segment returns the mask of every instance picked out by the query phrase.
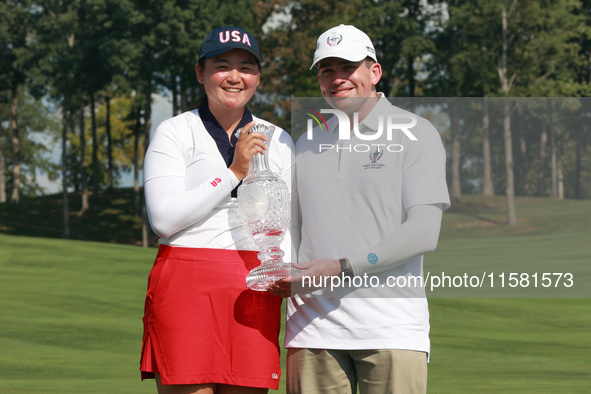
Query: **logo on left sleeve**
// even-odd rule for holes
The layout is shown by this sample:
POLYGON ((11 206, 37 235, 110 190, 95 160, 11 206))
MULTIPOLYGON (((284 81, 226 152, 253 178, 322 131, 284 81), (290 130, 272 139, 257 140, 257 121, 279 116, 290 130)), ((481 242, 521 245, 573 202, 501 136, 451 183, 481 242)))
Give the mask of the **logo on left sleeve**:
POLYGON ((215 187, 219 185, 222 181, 221 178, 218 177, 214 179, 214 180, 210 182, 213 187, 215 187))

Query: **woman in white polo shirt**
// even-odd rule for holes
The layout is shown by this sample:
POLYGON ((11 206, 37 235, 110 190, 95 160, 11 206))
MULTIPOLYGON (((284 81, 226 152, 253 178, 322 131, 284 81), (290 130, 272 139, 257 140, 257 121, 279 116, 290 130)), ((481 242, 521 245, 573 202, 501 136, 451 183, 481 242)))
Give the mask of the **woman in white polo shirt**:
MULTIPOLYGON (((277 389, 281 372, 279 358, 280 299, 268 293, 248 290, 244 279, 250 270, 259 265, 256 248, 241 224, 237 209, 236 188, 247 174, 251 157, 265 149, 264 136, 258 133, 246 134, 254 123, 271 124, 252 115, 246 105, 259 85, 262 61, 255 38, 243 29, 231 26, 214 29, 203 41, 196 69, 197 81, 205 86, 206 97, 198 108, 164 121, 157 129, 146 154, 144 171, 146 203, 152 229, 160 237, 158 254, 149 278, 144 317, 144 335, 141 364, 142 378, 155 378, 159 393, 266 393, 269 388, 277 389), (241 128, 242 132, 238 138, 235 132, 241 128)), ((268 152, 270 168, 290 185, 292 142, 286 131, 277 128, 268 152)))

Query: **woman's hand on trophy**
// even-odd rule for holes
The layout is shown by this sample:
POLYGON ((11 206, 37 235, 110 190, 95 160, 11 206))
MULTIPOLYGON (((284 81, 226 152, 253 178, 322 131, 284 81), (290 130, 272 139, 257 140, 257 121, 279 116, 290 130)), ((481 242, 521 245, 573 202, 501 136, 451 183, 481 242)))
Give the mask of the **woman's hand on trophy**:
POLYGON ((297 294, 305 294, 330 286, 332 277, 339 277, 341 273, 341 266, 339 260, 321 259, 317 259, 295 264, 292 264, 294 269, 298 269, 298 273, 288 277, 279 280, 267 287, 267 291, 276 296, 284 298, 291 297, 297 294))
POLYGON ((258 153, 262 154, 266 147, 264 141, 269 139, 262 134, 255 132, 248 133, 254 125, 254 120, 245 126, 240 133, 236 145, 232 163, 229 167, 239 180, 244 179, 248 173, 250 161, 254 155, 258 153))

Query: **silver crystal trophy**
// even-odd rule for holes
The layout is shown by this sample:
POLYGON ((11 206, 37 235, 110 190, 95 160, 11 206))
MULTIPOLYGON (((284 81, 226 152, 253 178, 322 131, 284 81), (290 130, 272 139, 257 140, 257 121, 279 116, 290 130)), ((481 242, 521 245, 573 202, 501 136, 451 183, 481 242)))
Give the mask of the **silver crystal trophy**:
POLYGON ((243 225, 252 237, 259 250, 258 257, 261 262, 260 266, 252 269, 246 278, 246 284, 251 290, 264 291, 267 286, 280 279, 291 275, 291 264, 283 261, 284 251, 279 247, 289 226, 290 214, 290 205, 287 184, 268 168, 268 153, 271 139, 276 127, 256 123, 249 131, 264 134, 268 139, 265 143, 267 149, 261 154, 255 154, 250 162, 249 172, 238 189, 238 209, 243 225))

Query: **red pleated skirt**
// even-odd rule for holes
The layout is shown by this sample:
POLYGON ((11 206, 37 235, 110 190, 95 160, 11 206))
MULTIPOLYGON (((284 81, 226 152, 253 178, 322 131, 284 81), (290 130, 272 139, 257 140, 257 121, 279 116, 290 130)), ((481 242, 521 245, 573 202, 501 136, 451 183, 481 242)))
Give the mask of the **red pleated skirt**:
POLYGON ((153 378, 155 373, 160 374, 163 385, 216 383, 277 389, 281 373, 278 337, 280 326, 282 300, 266 292, 252 291, 246 287, 245 278, 249 271, 260 264, 256 252, 197 248, 183 248, 161 245, 149 277, 143 322, 144 330, 140 367, 142 379, 153 378))

